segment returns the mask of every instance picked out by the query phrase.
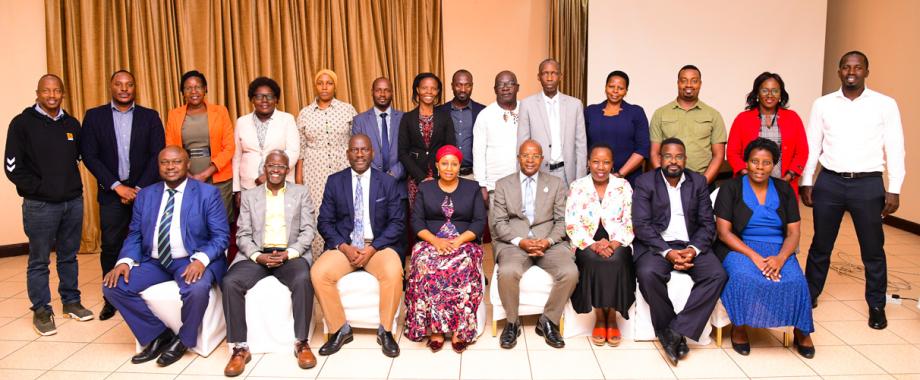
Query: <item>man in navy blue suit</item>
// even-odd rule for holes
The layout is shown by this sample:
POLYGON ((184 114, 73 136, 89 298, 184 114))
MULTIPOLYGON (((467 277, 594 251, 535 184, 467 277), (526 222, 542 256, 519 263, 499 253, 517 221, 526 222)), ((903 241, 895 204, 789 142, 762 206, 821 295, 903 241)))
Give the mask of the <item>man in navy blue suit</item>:
POLYGON ((103 293, 121 313, 140 344, 144 346, 142 352, 132 358, 132 363, 138 364, 157 358, 159 366, 167 366, 179 360, 188 348, 196 346, 199 330, 209 299, 209 292, 213 284, 220 282, 226 270, 225 252, 229 244, 229 229, 225 209, 218 189, 188 177, 189 156, 182 148, 167 145, 158 156, 159 173, 163 181, 141 189, 135 199, 131 224, 116 265, 103 279, 103 293), (182 325, 177 335, 155 316, 140 295, 146 288, 167 281, 176 281, 179 287, 182 303, 182 325))
POLYGON ((378 279, 380 292, 379 311, 380 322, 377 333, 377 341, 386 357, 395 357, 399 355, 399 347, 392 334, 395 316, 400 300, 403 273, 399 251, 401 238, 405 235, 405 217, 395 179, 371 167, 374 152, 369 136, 358 134, 350 138, 346 153, 351 167, 333 174, 327 180, 317 223, 319 231, 325 241, 325 251, 312 266, 311 277, 315 292, 330 330, 335 332, 319 350, 319 355, 330 355, 340 350, 343 345, 353 340, 352 328, 348 325, 337 287, 337 281, 347 274, 357 270, 365 270, 378 279))
POLYGON ((386 77, 379 77, 372 83, 372 93, 374 105, 371 109, 354 116, 352 126, 352 135, 364 134, 369 137, 374 153, 371 167, 382 172, 389 174, 397 181, 401 199, 407 199, 407 177, 403 166, 398 160, 398 128, 404 112, 391 107, 393 92, 391 83, 386 77))
POLYGON ((683 142, 675 138, 662 140, 660 154, 661 168, 637 176, 634 188, 632 210, 635 239, 633 243, 633 257, 640 291, 649 304, 653 326, 669 362, 674 365, 689 352, 685 336, 698 341, 715 306, 727 277, 721 263, 710 248, 716 233, 715 222, 706 177, 685 169, 687 156, 683 142), (681 271, 691 276, 694 284, 684 308, 680 313, 676 313, 668 295, 667 284, 673 271, 681 271))
MULTIPOLYGON (((80 149, 84 164, 97 180, 101 231, 101 259, 102 273, 107 273, 113 269, 126 236, 132 213, 132 205, 139 189, 159 181, 156 156, 165 145, 164 129, 157 111, 135 104, 136 83, 133 74, 125 70, 118 70, 110 77, 111 102, 86 111, 80 142, 80 149)), ((99 315, 99 320, 106 320, 114 316, 116 309, 107 299, 99 315)))

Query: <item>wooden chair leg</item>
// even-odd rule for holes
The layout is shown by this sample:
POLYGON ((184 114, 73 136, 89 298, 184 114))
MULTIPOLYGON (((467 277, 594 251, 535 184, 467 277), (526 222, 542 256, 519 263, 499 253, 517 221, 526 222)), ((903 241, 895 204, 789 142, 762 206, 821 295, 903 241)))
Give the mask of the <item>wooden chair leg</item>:
POLYGON ((783 343, 784 347, 790 347, 792 344, 793 335, 791 331, 791 328, 786 328, 783 333, 783 343))
POLYGON ((560 335, 564 336, 565 320, 564 314, 563 316, 561 316, 559 325, 560 329, 560 335))
POLYGON ((492 324, 492 336, 495 337, 497 336, 497 321, 493 319, 492 324))
POLYGON ((716 341, 717 347, 721 348, 722 344, 722 332, 723 328, 721 327, 717 327, 716 330, 716 341))

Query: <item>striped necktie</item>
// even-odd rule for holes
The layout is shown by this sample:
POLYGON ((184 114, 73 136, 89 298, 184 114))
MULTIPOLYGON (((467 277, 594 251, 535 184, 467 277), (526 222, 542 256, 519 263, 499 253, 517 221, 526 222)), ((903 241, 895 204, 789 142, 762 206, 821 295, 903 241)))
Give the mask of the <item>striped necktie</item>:
POLYGON ((168 268, 169 264, 173 261, 171 254, 170 236, 170 232, 175 201, 175 193, 178 192, 174 189, 166 189, 169 195, 162 217, 158 226, 158 252, 159 256, 158 260, 164 268, 168 268))

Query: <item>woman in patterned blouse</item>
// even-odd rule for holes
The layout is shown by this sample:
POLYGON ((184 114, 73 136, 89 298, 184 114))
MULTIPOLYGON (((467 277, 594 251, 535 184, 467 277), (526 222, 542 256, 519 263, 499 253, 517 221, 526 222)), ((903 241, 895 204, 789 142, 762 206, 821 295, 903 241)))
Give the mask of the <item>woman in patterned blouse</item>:
POLYGON ((597 346, 608 344, 615 347, 620 343, 621 335, 617 325, 617 312, 628 319, 628 311, 635 300, 636 280, 630 245, 634 237, 631 218, 632 190, 627 180, 611 175, 614 152, 608 144, 599 143, 591 147, 588 161, 590 174, 573 182, 567 199, 565 221, 567 234, 575 250, 575 260, 579 270, 579 281, 571 298, 574 309, 580 313, 595 312, 596 320, 591 341, 597 346))
MULTIPOLYGON (((317 215, 320 207, 327 178, 332 174, 348 167, 346 152, 350 136, 352 120, 357 113, 352 105, 340 101, 335 98, 337 76, 332 70, 322 69, 314 76, 314 86, 317 97, 312 103, 301 110, 297 119, 297 126, 300 135, 301 159, 296 162, 295 181, 299 184, 304 184, 309 188, 314 214, 317 215)), ((312 247, 313 254, 316 256, 323 252, 324 240, 316 233, 312 247)))

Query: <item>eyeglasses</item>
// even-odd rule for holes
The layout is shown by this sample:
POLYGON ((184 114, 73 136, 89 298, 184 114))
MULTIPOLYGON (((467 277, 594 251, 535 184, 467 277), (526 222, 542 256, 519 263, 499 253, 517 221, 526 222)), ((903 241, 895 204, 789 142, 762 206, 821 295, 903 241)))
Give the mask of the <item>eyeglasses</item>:
POLYGON ((534 160, 538 160, 543 158, 543 154, 519 154, 518 157, 525 160, 530 160, 530 159, 534 160))
POLYGON ((669 161, 673 159, 680 161, 684 161, 686 158, 686 156, 682 154, 673 155, 669 154, 662 154, 662 159, 666 161, 669 161))
POLYGON ((771 95, 777 96, 781 95, 781 89, 775 88, 774 89, 762 88, 759 92, 760 94, 765 96, 768 95, 773 94, 771 95))
POLYGON ((256 94, 251 98, 255 101, 273 101, 277 98, 272 94, 256 94))
POLYGON ((192 86, 188 87, 185 87, 184 86, 183 91, 188 93, 193 92, 200 92, 206 89, 206 87, 200 86, 192 86))
POLYGON ((266 168, 270 170, 285 170, 289 168, 289 166, 288 165, 278 164, 265 164, 266 168))
POLYGON ((495 89, 503 89, 508 88, 510 89, 515 87, 519 84, 515 82, 502 82, 495 85, 495 89))
POLYGON ((364 153, 368 153, 372 150, 371 149, 362 147, 363 148, 349 148, 348 151, 349 152, 353 154, 364 153))

